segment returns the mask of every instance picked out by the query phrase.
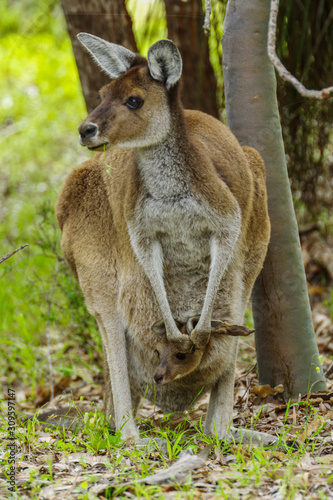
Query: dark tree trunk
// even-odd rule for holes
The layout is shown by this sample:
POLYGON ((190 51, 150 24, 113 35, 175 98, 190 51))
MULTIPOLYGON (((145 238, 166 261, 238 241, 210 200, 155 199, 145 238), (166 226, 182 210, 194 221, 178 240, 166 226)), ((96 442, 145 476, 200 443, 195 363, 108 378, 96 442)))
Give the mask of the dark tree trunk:
POLYGON ((185 2, 181 0, 165 0, 166 16, 167 14, 168 37, 176 44, 182 55, 184 68, 182 77, 183 85, 182 101, 185 108, 192 109, 198 109, 214 116, 218 118, 218 110, 216 98, 216 80, 209 56, 208 40, 203 31, 204 16, 201 0, 192 0, 185 2))
POLYGON ((75 36, 80 32, 86 32, 93 34, 111 42, 124 46, 133 52, 137 52, 137 48, 132 29, 132 22, 125 5, 125 0, 62 0, 62 7, 66 18, 68 31, 70 36, 84 96, 88 112, 92 111, 99 102, 95 99, 100 88, 109 82, 110 78, 97 68, 95 64, 81 45, 75 36))
POLYGON ((295 397, 310 390, 317 391, 326 389, 325 381, 318 358, 318 352, 312 322, 305 275, 287 171, 286 162, 276 96, 276 80, 273 67, 267 55, 267 34, 270 2, 261 0, 229 0, 224 26, 223 45, 223 62, 227 116, 228 124, 237 137, 241 144, 252 146, 259 150, 266 164, 269 211, 272 228, 271 239, 265 264, 253 290, 253 309, 256 332, 256 344, 260 384, 284 385, 286 398, 295 397))

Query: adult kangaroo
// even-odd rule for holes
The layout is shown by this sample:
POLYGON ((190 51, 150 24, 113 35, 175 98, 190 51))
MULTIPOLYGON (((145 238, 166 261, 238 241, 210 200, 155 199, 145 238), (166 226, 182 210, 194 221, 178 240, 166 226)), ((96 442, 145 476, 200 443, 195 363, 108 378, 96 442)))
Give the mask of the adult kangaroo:
POLYGON ((56 213, 62 232, 62 250, 83 291, 88 309, 95 317, 102 336, 105 355, 105 411, 125 439, 139 437, 134 417, 142 395, 153 401, 165 412, 184 411, 198 395, 211 391, 205 429, 208 434, 215 428, 220 439, 225 436, 232 417, 234 376, 237 338, 229 336, 211 336, 211 320, 216 319, 231 324, 240 324, 255 280, 263 265, 270 233, 267 207, 264 163, 256 150, 241 146, 227 127, 217 120, 201 112, 184 110, 180 100, 181 56, 173 42, 161 39, 150 47, 147 60, 122 47, 83 32, 77 36, 102 70, 110 76, 111 82, 100 90, 101 103, 79 126, 81 144, 99 153, 72 171, 64 184, 56 206, 56 213), (158 360, 154 347, 159 339, 151 326, 158 321, 168 341, 177 346, 181 358, 195 348, 197 361, 190 371, 166 384, 155 384, 153 379, 158 360), (176 326, 187 322, 188 335, 182 334, 176 326))

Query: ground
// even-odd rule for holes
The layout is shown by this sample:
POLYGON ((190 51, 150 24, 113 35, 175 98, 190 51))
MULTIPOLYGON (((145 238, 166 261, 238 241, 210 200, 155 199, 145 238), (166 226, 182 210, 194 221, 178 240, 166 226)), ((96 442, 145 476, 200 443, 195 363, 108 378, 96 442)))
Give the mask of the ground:
MULTIPOLYGON (((303 255, 306 268, 314 323, 328 388, 326 393, 304 395, 299 401, 285 404, 279 400, 280 388, 270 388, 258 385, 253 338, 241 339, 236 376, 235 392, 234 425, 241 428, 251 428, 281 437, 277 445, 268 448, 237 444, 227 444, 203 434, 202 429, 207 407, 207 398, 194 405, 187 413, 165 416, 149 402, 144 402, 138 416, 138 421, 142 436, 150 437, 149 449, 135 447, 133 443, 123 443, 118 434, 111 433, 100 411, 102 407, 103 387, 100 373, 94 377, 93 383, 78 375, 55 377, 55 397, 50 402, 50 384, 37 385, 34 399, 25 385, 15 384, 15 407, 18 420, 17 428, 16 483, 20 498, 94 498, 98 497, 131 498, 259 498, 290 499, 308 497, 315 499, 333 498, 333 383, 330 379, 333 372, 332 311, 329 287, 324 284, 330 282, 333 250, 330 242, 320 237, 316 230, 301 237, 303 255), (67 417, 49 417, 50 427, 58 426, 58 430, 48 428, 33 421, 22 423, 21 419, 33 414, 43 405, 43 413, 46 408, 66 408, 67 417), (186 452, 185 461, 188 465, 182 473, 177 470, 180 451, 186 452), (161 485, 158 473, 162 470, 167 470, 161 485), (167 471, 172 464, 176 464, 176 470, 167 471)), ((1 474, 0 498, 8 498, 6 468, 1 474)), ((2 436, 6 437, 7 401, 3 405, 2 436)), ((8 450, 4 449, 1 456, 5 463, 8 459, 8 450)), ((8 386, 5 376, 1 381, 8 386)))

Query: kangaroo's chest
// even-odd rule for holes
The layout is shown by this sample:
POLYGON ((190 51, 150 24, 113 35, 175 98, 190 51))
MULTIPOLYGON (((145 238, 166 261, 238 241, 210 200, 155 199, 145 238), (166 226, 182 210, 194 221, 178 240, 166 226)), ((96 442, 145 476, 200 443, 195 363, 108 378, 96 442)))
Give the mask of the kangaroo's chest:
POLYGON ((208 271, 210 263, 210 242, 213 229, 210 219, 206 211, 192 195, 176 200, 172 200, 148 198, 145 202, 144 215, 144 223, 145 229, 151 238, 158 241, 162 245, 164 266, 165 270, 172 273, 173 269, 176 273, 181 269, 186 272, 208 271))

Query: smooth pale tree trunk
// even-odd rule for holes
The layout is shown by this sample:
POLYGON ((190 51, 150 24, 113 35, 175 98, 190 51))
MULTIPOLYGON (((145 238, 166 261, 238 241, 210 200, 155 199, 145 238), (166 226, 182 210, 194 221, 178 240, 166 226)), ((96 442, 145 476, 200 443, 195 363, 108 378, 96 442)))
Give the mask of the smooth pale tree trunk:
POLYGON ((212 66, 209 57, 209 52, 208 39, 204 33, 203 27, 204 21, 204 14, 201 0, 193 0, 185 2, 182 0, 165 0, 165 5, 167 20, 168 36, 177 46, 181 53, 183 61, 183 70, 182 81, 183 85, 182 102, 185 108, 190 109, 197 109, 212 115, 218 118, 218 109, 216 97, 216 80, 212 66))
POLYGON ((68 32, 71 39, 74 54, 78 70, 86 106, 89 113, 100 103, 97 99, 98 91, 102 87, 110 82, 110 78, 96 67, 96 65, 75 36, 80 32, 86 32, 100 37, 110 42, 122 45, 136 53, 137 48, 132 29, 132 22, 125 5, 125 0, 61 0, 62 6, 66 19, 68 32))
POLYGON ((302 259, 297 226, 288 177, 276 95, 276 81, 274 69, 267 55, 267 37, 270 2, 266 0, 229 0, 224 24, 223 47, 223 64, 227 118, 228 124, 242 145, 252 146, 260 152, 266 164, 269 211, 272 228, 271 239, 264 267, 255 285, 252 296, 253 312, 255 322, 259 383, 274 386, 284 384, 284 398, 295 397, 310 390, 314 392, 327 389, 318 357, 318 352, 312 322, 305 275, 302 259))

